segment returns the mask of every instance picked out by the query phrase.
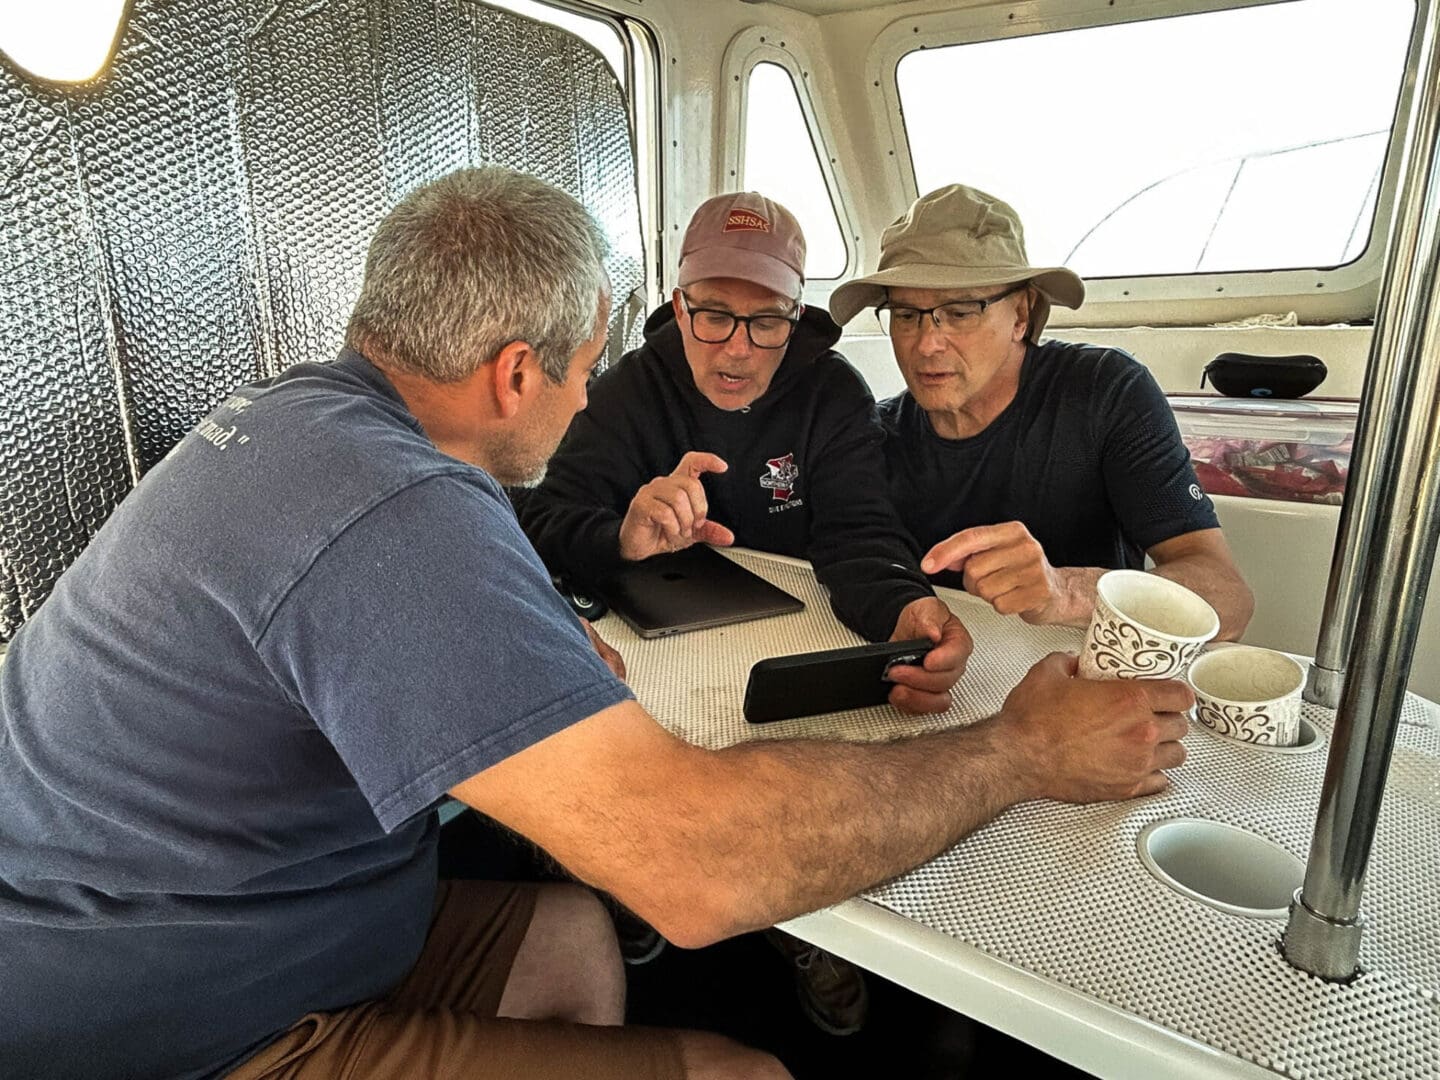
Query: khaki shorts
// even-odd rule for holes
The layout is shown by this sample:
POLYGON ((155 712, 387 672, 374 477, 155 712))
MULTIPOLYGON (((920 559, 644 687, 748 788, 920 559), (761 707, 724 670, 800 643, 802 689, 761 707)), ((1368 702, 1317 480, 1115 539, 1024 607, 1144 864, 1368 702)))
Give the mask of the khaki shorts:
POLYGON ((663 1029, 608 1027, 496 1018, 496 1014, 515 957, 527 932, 536 901, 536 885, 471 881, 441 881, 430 932, 415 968, 386 998, 335 1012, 310 1014, 230 1074, 226 1080, 484 1080, 564 1080, 582 1075, 587 1080, 683 1080, 684 1072, 678 1036, 663 1029))

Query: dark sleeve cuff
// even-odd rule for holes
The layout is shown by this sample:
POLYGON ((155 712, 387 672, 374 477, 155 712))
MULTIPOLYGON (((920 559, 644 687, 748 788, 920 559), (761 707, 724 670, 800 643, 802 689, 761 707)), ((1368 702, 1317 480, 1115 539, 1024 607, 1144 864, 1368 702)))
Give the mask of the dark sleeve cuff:
POLYGON ((908 570, 893 565, 886 567, 883 574, 875 573, 864 578, 857 577, 854 567, 841 564, 817 570, 817 579, 829 589, 832 611, 848 627, 871 642, 888 641, 903 608, 913 601, 936 595, 929 582, 917 571, 908 570))
POLYGON ((602 522, 587 531, 583 542, 576 542, 573 547, 574 554, 562 576, 568 584, 594 586, 601 583, 624 565, 619 550, 620 520, 602 522))

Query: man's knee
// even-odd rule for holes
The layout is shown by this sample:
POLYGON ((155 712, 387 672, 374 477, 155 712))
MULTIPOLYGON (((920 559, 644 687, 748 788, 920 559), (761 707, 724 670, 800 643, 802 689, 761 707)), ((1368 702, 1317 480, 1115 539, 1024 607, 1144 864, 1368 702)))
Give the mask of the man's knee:
POLYGON ((541 886, 538 894, 535 914, 532 918, 532 927, 541 921, 568 928, 570 941, 576 950, 588 950, 609 956, 612 952, 618 959, 618 945, 611 916, 602 902, 592 890, 579 884, 555 883, 541 886))
POLYGON ((680 1042, 686 1080, 792 1080, 791 1073, 773 1056, 713 1033, 694 1031, 677 1032, 680 1042))
POLYGON ((540 887, 530 926, 515 960, 498 1015, 520 1019, 556 1019, 588 1024, 615 1025, 624 1023, 625 979, 613 925, 602 903, 585 887, 568 884, 554 884, 540 887))

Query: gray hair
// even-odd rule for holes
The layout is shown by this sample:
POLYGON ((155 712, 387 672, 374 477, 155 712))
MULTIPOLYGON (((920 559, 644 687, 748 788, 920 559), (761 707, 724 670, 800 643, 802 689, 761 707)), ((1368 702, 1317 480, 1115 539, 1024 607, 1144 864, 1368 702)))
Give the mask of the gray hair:
POLYGON ((608 246, 596 222, 573 197, 534 177, 501 167, 455 171, 409 193, 381 222, 370 244, 362 290, 347 327, 346 344, 371 358, 443 383, 463 380, 513 342, 525 341, 538 353, 542 372, 554 383, 564 383, 572 355, 595 334, 610 284, 602 263, 608 246))

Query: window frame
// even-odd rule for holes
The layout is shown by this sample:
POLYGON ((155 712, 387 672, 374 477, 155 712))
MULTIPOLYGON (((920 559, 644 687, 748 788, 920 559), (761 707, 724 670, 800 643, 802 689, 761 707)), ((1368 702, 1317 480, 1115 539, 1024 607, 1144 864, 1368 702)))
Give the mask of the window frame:
MULTIPOLYGON (((1057 307, 1050 321, 1055 326, 1191 325, 1294 310, 1301 322, 1362 322, 1374 316, 1399 177, 1400 158, 1414 90, 1403 75, 1366 248, 1357 260, 1339 267, 1157 275, 1087 279, 1087 296, 1083 316, 1057 307)), ((996 8, 909 17, 893 21, 876 36, 866 62, 867 85, 879 88, 877 127, 891 163, 890 176, 901 199, 892 209, 895 217, 919 194, 898 86, 898 66, 907 55, 920 50, 1294 2, 1285 0, 1149 0, 1121 7, 1110 0, 1038 0, 1006 12, 1005 20, 997 22, 996 8)), ((1406 55, 1412 55, 1420 2, 1416 1, 1416 17, 1406 55)))
POLYGON ((810 92, 810 73, 817 70, 803 48, 789 39, 794 36, 773 26, 753 25, 738 33, 727 48, 720 68, 725 92, 722 113, 718 191, 739 189, 744 173, 750 75, 756 65, 764 62, 780 66, 788 73, 798 101, 845 252, 845 264, 835 277, 805 279, 806 302, 823 304, 832 290, 859 272, 858 253, 859 236, 849 212, 850 196, 837 167, 838 160, 824 103, 810 92))
MULTIPOLYGON (((625 103, 634 155, 637 198, 639 204, 645 298, 648 309, 663 301, 662 290, 665 241, 662 225, 665 176, 660 153, 663 145, 665 88, 659 35, 655 27, 640 18, 580 0, 530 0, 534 4, 582 16, 612 26, 621 43, 624 57, 624 72, 620 87, 625 103)), ((531 17, 513 9, 503 0, 475 0, 526 17, 531 17)), ((559 30, 570 32, 567 28, 551 23, 559 30)))

